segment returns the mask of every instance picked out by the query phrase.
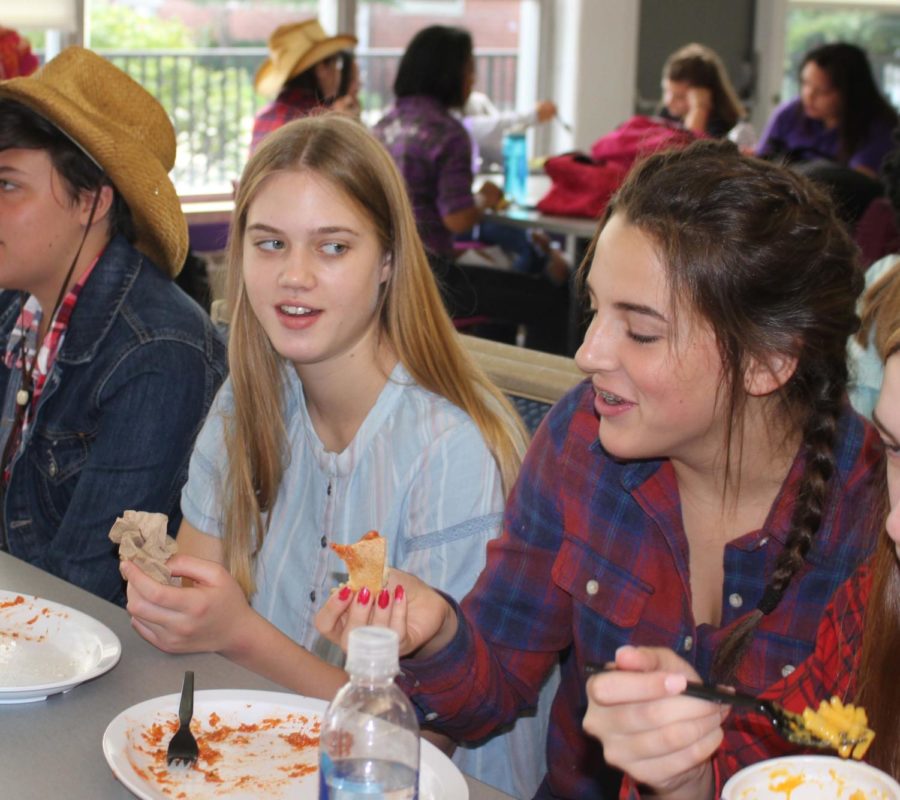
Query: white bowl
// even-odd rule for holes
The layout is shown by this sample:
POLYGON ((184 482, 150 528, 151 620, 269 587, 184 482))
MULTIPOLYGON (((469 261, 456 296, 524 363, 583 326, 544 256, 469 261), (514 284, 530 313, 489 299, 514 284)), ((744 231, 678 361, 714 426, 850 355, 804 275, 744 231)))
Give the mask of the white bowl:
POLYGON ((743 769, 728 780, 721 794, 721 800, 825 800, 900 800, 900 784, 881 771, 862 762, 829 756, 790 756, 764 761, 743 769))

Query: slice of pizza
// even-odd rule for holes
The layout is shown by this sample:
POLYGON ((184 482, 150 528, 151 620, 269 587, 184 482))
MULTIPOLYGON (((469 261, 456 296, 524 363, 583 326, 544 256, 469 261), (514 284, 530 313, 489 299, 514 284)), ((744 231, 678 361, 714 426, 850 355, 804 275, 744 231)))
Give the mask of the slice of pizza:
POLYGON ((386 540, 376 531, 369 531, 358 542, 349 545, 331 544, 331 548, 347 565, 349 576, 347 584, 354 592, 366 586, 374 597, 384 587, 386 580, 386 540))

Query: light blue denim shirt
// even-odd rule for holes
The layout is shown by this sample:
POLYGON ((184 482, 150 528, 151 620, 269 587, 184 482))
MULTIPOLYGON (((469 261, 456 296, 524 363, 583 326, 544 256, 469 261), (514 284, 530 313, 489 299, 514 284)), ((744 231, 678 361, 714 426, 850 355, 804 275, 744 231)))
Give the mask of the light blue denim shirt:
MULTIPOLYGON (((271 516, 268 532, 255 564, 257 590, 251 601, 254 609, 301 645, 332 663, 342 663, 343 655, 316 633, 313 617, 332 589, 347 578, 345 566, 328 545, 332 543, 353 543, 369 530, 377 530, 387 539, 389 563, 460 600, 469 591, 484 566, 486 542, 499 534, 504 504, 500 472, 477 426, 463 411, 445 399, 417 386, 402 365, 398 365, 350 445, 341 453, 327 452, 311 424, 299 379, 293 369, 285 369, 285 423, 289 444, 289 459, 271 516)), ((221 508, 226 457, 223 441, 223 422, 233 407, 233 387, 228 379, 217 397, 197 441, 182 498, 183 517, 198 530, 214 536, 222 536, 221 508)), ((526 719, 514 731, 477 748, 459 748, 455 759, 462 770, 511 793, 515 793, 515 758, 536 775, 543 774, 543 720, 526 719)))

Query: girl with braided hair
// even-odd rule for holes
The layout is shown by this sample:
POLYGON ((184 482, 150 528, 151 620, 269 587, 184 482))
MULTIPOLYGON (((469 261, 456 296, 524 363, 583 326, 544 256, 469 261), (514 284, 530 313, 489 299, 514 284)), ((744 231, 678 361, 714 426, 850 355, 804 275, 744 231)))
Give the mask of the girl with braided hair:
MULTIPOLYGON (((884 444, 886 485, 874 516, 885 521, 876 552, 840 587, 819 622, 814 651, 793 673, 767 690, 763 695, 797 714, 831 696, 864 707, 876 738, 864 756, 867 762, 900 780, 900 684, 897 680, 896 655, 900 646, 900 436, 900 293, 892 291, 864 297, 862 318, 870 323, 885 377, 872 416, 884 444)), ((616 757, 641 780, 647 780, 654 797, 689 797, 693 800, 719 796, 725 780, 740 768, 797 750, 774 731, 768 720, 755 712, 733 711, 723 732, 717 722, 721 710, 703 702, 678 697, 686 673, 670 652, 632 648, 620 658, 644 672, 602 676, 591 685, 591 694, 604 719, 596 721, 603 731, 608 757, 616 757), (646 730, 652 719, 654 754, 648 758, 646 730), (710 748, 716 749, 712 759, 706 759, 710 748)), ((623 796, 637 797, 634 785, 623 796)))
MULTIPOLYGON (((406 574, 392 573, 393 601, 386 609, 335 596, 320 610, 316 625, 325 636, 342 643, 353 626, 369 622, 393 626, 402 638, 403 684, 426 719, 452 737, 479 739, 533 706, 542 681, 559 658, 562 680, 553 704, 547 754, 549 772, 537 798, 616 798, 620 781, 596 704, 588 705, 587 665, 614 662, 623 670, 644 668, 628 644, 661 647, 688 672, 758 693, 794 668, 812 649, 818 619, 832 594, 873 548, 877 527, 865 514, 878 494, 877 467, 881 458, 876 433, 846 402, 845 342, 858 324, 854 304, 861 285, 854 247, 825 195, 806 179, 776 165, 740 155, 731 143, 704 141, 680 151, 653 155, 639 164, 611 202, 581 271, 594 316, 575 360, 591 377, 556 405, 537 432, 508 503, 501 537, 488 545, 487 565, 470 594, 458 605, 406 574)), ((718 731, 718 710, 702 718, 718 731)))

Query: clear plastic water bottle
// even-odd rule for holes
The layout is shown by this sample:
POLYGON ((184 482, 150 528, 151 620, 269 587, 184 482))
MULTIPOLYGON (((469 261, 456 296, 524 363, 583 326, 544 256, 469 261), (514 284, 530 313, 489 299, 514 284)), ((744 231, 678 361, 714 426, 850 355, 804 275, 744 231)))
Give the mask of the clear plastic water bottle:
POLYGON ((524 130, 513 130, 504 135, 503 143, 504 179, 504 194, 518 205, 523 206, 527 204, 527 188, 528 168, 526 136, 524 130))
POLYGON ((320 776, 319 800, 355 800, 362 797, 390 800, 418 800, 419 730, 415 713, 408 699, 394 683, 394 677, 399 671, 399 639, 395 632, 387 628, 363 627, 350 632, 346 667, 351 679, 337 694, 327 709, 321 725, 319 758, 320 776))

